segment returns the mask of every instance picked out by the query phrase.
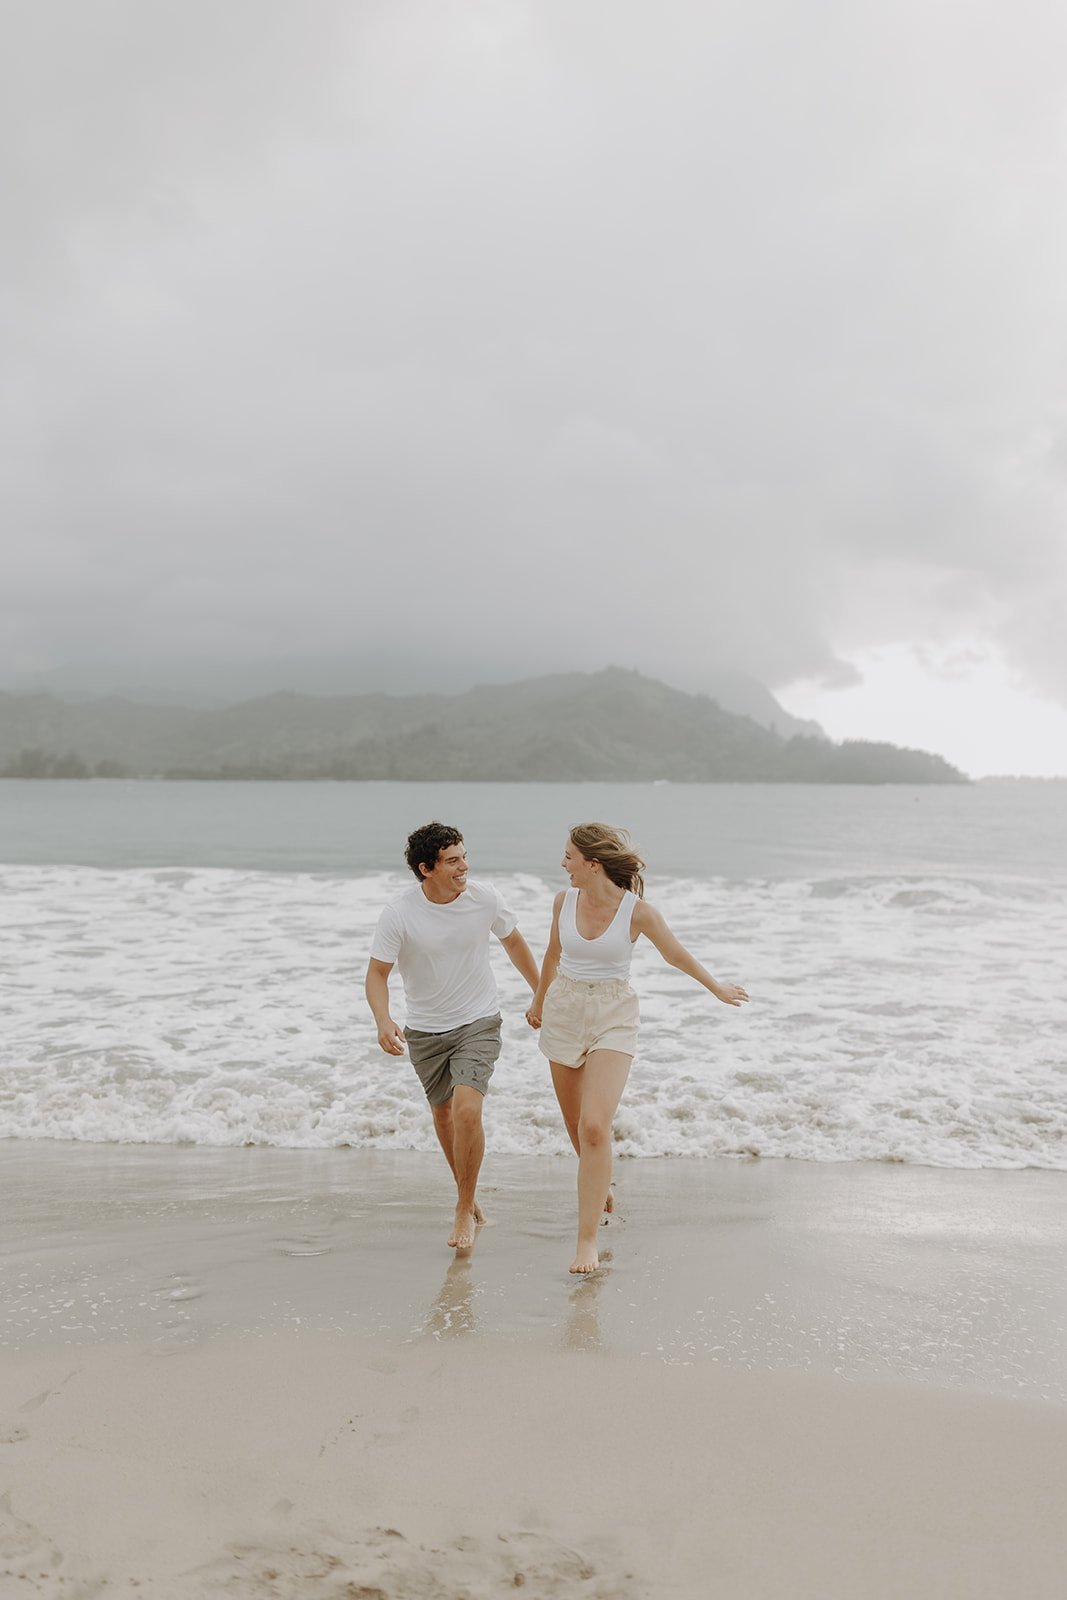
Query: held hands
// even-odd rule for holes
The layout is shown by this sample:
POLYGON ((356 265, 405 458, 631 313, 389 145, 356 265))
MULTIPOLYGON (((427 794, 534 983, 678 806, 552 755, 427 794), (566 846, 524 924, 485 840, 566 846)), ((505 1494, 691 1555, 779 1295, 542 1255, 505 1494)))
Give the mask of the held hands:
POLYGON ((712 991, 718 1000, 730 1005, 738 1006, 749 1000, 749 995, 742 986, 734 984, 716 985, 712 991))
POLYGON ((525 1019, 530 1027, 534 1029, 540 1029, 542 1022, 542 1004, 535 998, 525 1012, 525 1019))
POLYGON ((395 1056, 403 1055, 406 1043, 404 1033, 392 1019, 388 1018, 380 1028, 378 1034, 378 1042, 381 1048, 385 1053, 395 1056))

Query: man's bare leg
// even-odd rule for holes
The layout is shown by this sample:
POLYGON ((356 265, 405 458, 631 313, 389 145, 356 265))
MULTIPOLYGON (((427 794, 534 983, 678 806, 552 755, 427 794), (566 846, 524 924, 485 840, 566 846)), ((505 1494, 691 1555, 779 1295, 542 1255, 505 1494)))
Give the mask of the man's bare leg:
MULTIPOLYGON (((454 1136, 452 1110, 452 1100, 441 1106, 431 1106, 436 1134, 451 1171, 458 1184, 453 1148, 454 1136)), ((486 1220, 476 1200, 473 1207, 475 1222, 480 1225, 486 1220)))
POLYGON ((454 1227, 448 1242, 455 1249, 467 1249, 473 1246, 478 1222, 476 1188, 485 1148, 482 1114, 483 1098, 481 1093, 468 1085, 461 1084, 456 1087, 452 1098, 453 1158, 458 1193, 454 1227))
MULTIPOLYGON (((581 1158, 581 1148, 579 1134, 585 1066, 574 1068, 551 1062, 552 1080, 568 1134, 576 1154, 581 1158)), ((609 1179, 602 1208, 605 1216, 614 1210, 613 1186, 610 1181, 610 1167, 609 1163, 609 1179)))
POLYGON ((628 1077, 632 1057, 621 1052, 603 1050, 590 1053, 584 1068, 578 1134, 579 1147, 578 1200, 579 1209, 577 1250, 569 1271, 573 1273, 589 1273, 598 1267, 597 1235, 611 1178, 611 1150, 612 1122, 628 1077))

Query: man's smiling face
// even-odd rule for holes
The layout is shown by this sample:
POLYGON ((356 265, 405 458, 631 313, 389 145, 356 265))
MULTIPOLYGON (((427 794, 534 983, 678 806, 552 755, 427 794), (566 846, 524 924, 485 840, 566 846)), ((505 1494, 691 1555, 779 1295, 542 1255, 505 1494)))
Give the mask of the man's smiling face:
POLYGON ((468 862, 465 846, 460 843, 444 847, 439 853, 434 868, 430 872, 423 868, 423 887, 429 898, 441 902, 456 898, 466 889, 468 874, 468 862))

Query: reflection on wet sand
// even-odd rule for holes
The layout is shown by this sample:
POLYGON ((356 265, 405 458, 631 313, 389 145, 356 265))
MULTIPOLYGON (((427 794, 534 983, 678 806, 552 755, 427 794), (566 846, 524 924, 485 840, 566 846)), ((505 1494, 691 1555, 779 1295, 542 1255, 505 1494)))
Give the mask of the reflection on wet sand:
POLYGON ((453 1338, 470 1334, 476 1331, 477 1323, 473 1307, 475 1284, 472 1271, 473 1251, 456 1252, 449 1266, 441 1287, 427 1314, 423 1331, 435 1338, 453 1338))
POLYGON ((599 1256, 600 1266, 595 1272, 582 1276, 568 1295, 571 1311, 563 1331, 562 1343, 566 1349, 586 1351, 603 1349, 604 1342, 599 1313, 599 1300, 608 1274, 604 1269, 610 1266, 612 1251, 601 1251, 599 1256))

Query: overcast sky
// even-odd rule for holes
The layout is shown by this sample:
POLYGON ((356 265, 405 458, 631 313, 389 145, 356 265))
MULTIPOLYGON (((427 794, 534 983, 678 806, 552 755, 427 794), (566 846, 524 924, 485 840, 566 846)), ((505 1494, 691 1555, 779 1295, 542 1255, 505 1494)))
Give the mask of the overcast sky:
POLYGON ((620 663, 693 689, 721 662, 752 673, 837 735, 866 733, 937 748, 973 771, 1067 771, 1067 12, 1042 0, 730 0, 313 0, 3 0, 0 77, 2 514, 0 680, 72 661, 373 655, 383 689, 398 661, 469 662, 492 678, 620 663))

